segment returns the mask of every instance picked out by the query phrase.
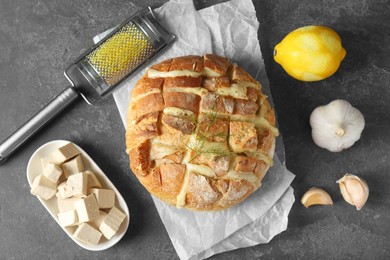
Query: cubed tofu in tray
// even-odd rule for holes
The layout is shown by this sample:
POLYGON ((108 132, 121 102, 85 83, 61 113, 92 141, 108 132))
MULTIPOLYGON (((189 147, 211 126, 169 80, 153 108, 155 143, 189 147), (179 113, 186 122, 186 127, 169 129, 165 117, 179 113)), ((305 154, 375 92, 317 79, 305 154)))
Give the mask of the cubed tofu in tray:
POLYGON ((129 225, 129 211, 125 201, 119 192, 105 174, 85 151, 75 144, 67 141, 60 140, 47 143, 39 148, 31 157, 27 167, 27 176, 31 189, 31 193, 37 196, 39 200, 73 241, 85 249, 95 251, 105 250, 118 242, 124 235, 129 225))

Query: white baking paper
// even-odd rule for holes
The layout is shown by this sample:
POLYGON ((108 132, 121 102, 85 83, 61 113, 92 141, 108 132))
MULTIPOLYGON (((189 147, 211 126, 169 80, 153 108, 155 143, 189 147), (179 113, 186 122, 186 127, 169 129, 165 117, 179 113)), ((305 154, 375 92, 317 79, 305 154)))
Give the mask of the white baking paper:
MULTIPOLYGON (((178 209, 163 202, 153 197, 157 209, 171 240, 180 259, 203 259, 218 253, 268 242, 275 236, 287 228, 288 214, 294 201, 293 189, 289 186, 295 176, 286 169, 284 161, 284 149, 282 139, 278 136, 274 164, 265 177, 262 187, 241 204, 223 211, 213 212, 195 212, 184 209, 178 209)), ((191 0, 172 0, 155 10, 156 17, 168 30, 176 35, 177 39, 170 49, 158 58, 155 62, 178 56, 193 54, 202 55, 206 53, 213 53, 225 56, 245 69, 261 83, 264 91, 273 103, 257 36, 259 24, 251 0, 234 0, 196 11, 191 0)), ((136 82, 144 73, 143 71, 124 82, 113 94, 124 125, 126 121, 126 113, 132 89, 136 82)), ((104 37, 106 32, 94 38, 95 42, 104 37)))

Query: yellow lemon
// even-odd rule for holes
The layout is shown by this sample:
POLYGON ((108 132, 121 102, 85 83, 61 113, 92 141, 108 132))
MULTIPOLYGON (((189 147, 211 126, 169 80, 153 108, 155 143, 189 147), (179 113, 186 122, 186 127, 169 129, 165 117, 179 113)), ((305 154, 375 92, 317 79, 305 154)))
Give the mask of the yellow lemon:
POLYGON ((290 76, 302 81, 317 81, 325 79, 335 73, 339 67, 346 54, 346 50, 342 47, 339 35, 333 29, 323 26, 306 26, 297 29, 291 32, 278 44, 274 47, 274 60, 281 65, 290 76))

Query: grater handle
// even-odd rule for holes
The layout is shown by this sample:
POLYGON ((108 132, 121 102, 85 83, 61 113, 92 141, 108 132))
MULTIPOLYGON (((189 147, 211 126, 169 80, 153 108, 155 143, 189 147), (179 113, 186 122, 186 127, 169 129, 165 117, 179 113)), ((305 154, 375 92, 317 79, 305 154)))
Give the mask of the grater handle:
POLYGON ((63 91, 31 118, 23 125, 5 140, 0 144, 0 164, 2 163, 23 144, 40 129, 47 123, 68 106, 77 99, 78 93, 71 87, 69 87, 63 91))

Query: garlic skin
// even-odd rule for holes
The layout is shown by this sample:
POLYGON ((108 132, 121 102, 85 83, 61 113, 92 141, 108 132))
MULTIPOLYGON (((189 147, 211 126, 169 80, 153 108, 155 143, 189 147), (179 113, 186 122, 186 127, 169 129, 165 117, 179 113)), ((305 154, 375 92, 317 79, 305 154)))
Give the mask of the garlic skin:
POLYGON ((301 203, 307 208, 314 205, 333 205, 333 202, 330 196, 327 192, 322 189, 314 187, 312 188, 311 188, 305 193, 301 199, 301 203))
POLYGON ((348 101, 339 99, 333 101, 326 105, 317 107, 311 114, 310 119, 310 124, 312 128, 312 137, 315 144, 332 152, 339 152, 352 146, 356 141, 360 139, 361 134, 365 126, 365 121, 361 112, 350 104, 348 101))
POLYGON ((367 183, 362 179, 355 175, 346 173, 348 174, 346 174, 335 183, 338 183, 342 195, 346 202, 352 205, 356 206, 356 209, 359 210, 364 206, 368 198, 369 194, 369 189, 367 183))

